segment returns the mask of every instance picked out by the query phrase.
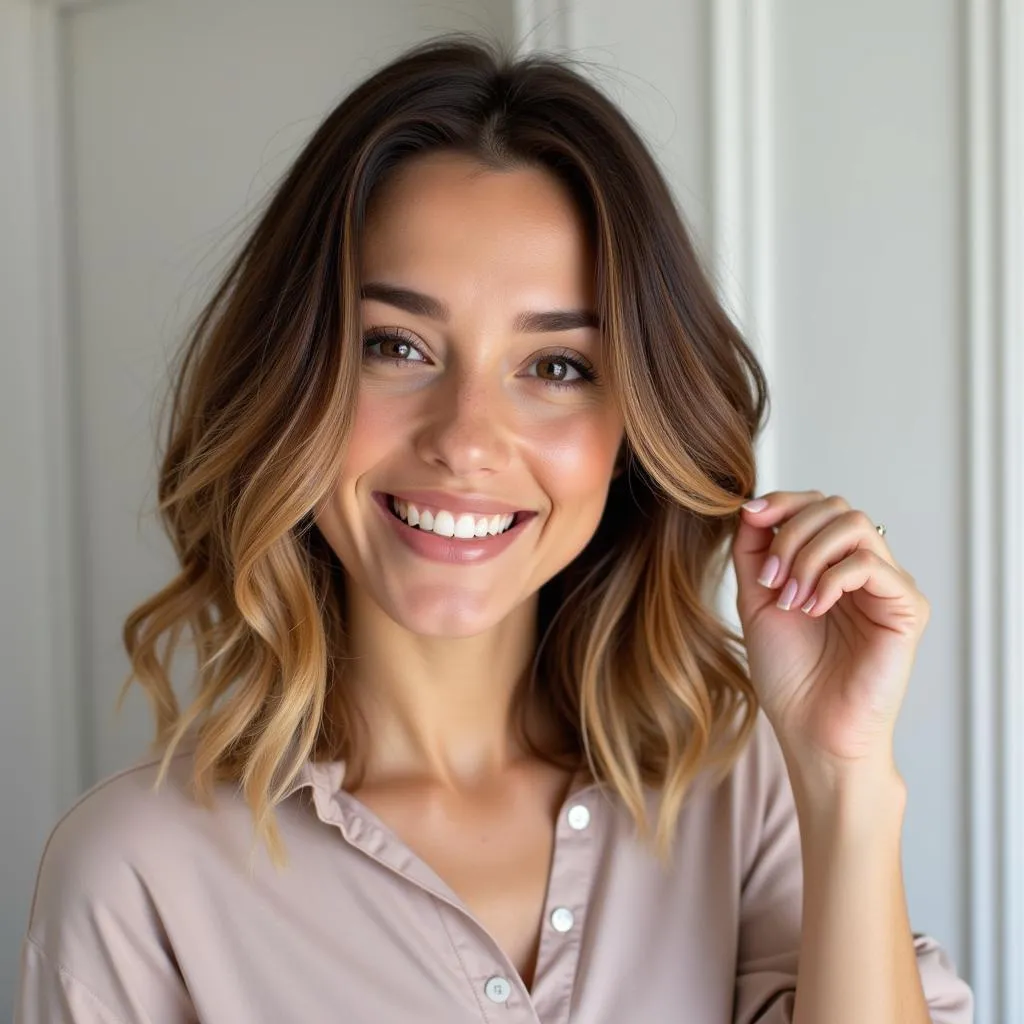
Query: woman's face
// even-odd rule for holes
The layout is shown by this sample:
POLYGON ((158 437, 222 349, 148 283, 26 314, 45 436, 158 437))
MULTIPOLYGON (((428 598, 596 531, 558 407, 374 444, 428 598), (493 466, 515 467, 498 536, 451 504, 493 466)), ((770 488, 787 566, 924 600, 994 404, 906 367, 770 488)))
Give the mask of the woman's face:
POLYGON ((316 521, 347 571, 350 599, 367 595, 397 623, 417 635, 461 637, 476 635, 498 624, 579 554, 593 534, 602 515, 623 430, 621 415, 606 379, 599 330, 587 321, 594 310, 594 270, 582 222, 564 186, 542 169, 494 172, 461 155, 438 152, 409 162, 384 186, 369 212, 362 259, 363 370, 354 427, 329 506, 316 521), (406 518, 419 519, 418 528, 396 517, 394 496, 409 498, 416 511, 398 506, 406 518), (523 315, 558 312, 580 315, 527 319, 523 315), (513 511, 519 513, 510 532, 498 534, 513 511))

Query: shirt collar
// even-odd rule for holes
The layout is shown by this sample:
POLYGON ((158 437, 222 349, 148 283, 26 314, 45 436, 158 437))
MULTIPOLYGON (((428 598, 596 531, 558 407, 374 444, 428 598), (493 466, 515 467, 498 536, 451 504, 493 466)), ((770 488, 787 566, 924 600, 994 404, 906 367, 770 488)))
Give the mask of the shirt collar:
MULTIPOLYGON (((307 759, 285 791, 281 799, 287 799, 302 789, 309 788, 320 798, 330 798, 341 792, 346 772, 346 762, 342 760, 315 761, 307 759)), ((584 765, 574 773, 567 794, 566 799, 598 786, 588 768, 584 765)))
POLYGON ((283 795, 283 799, 287 799, 300 790, 309 787, 318 795, 331 796, 341 789, 346 769, 346 762, 342 760, 316 761, 307 758, 283 795))

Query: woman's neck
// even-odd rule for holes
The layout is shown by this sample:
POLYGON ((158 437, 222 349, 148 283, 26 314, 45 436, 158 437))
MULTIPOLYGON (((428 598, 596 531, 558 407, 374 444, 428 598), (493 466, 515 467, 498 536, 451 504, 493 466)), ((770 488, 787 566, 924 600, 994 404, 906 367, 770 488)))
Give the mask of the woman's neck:
MULTIPOLYGON (((352 595, 347 608, 352 641, 348 688, 366 724, 369 743, 364 776, 366 782, 394 779, 418 779, 457 789, 498 775, 532 755, 520 735, 514 716, 516 695, 531 671, 536 643, 536 602, 520 606, 493 630, 477 636, 456 639, 412 636, 371 603, 352 595)), ((552 726, 535 708, 524 708, 530 735, 541 738, 552 726)))

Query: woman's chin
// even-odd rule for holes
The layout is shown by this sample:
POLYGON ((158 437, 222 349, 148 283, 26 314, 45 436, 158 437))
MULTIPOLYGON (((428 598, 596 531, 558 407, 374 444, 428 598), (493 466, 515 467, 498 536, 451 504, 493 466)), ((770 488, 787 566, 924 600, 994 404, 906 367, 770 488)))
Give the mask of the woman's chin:
POLYGON ((483 634, 500 624, 512 609, 499 607, 490 594, 486 596, 449 587, 422 587, 422 592, 415 596, 404 594, 389 602, 388 613, 395 622, 410 633, 418 636, 454 639, 466 638, 483 634))

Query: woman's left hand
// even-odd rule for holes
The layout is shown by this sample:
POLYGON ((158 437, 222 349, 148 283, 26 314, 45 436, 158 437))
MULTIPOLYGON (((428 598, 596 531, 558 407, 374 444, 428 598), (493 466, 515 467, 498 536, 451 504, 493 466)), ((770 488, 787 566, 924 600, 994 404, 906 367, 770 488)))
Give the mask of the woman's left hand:
POLYGON ((738 585, 737 608, 745 639, 752 684, 785 752, 825 760, 841 770, 862 763, 891 760, 894 724, 908 684, 919 641, 929 619, 930 607, 911 575, 899 566, 870 518, 838 496, 826 498, 819 492, 778 492, 765 495, 767 506, 756 513, 743 508, 732 551, 738 585), (777 571, 769 587, 758 582, 768 561, 778 559, 777 571), (792 597, 787 611, 777 606, 782 597, 792 597), (811 611, 801 610, 813 597, 811 611))

